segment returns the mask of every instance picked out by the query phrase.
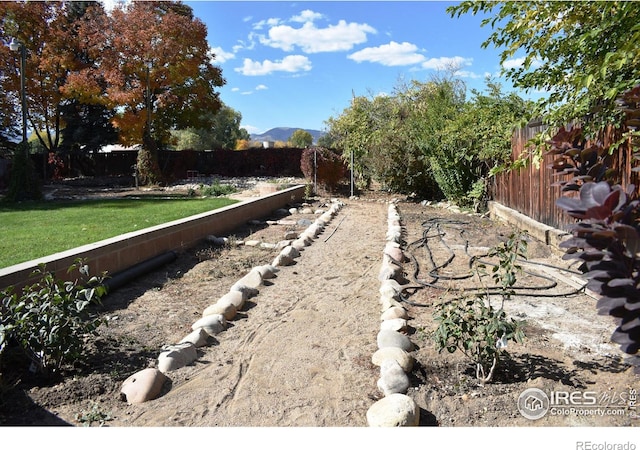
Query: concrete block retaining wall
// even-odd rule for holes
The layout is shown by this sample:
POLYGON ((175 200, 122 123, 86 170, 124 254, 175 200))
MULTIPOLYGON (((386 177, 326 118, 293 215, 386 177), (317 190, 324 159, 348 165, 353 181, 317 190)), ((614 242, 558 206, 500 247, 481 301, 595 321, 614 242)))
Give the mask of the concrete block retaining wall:
POLYGON ((564 251, 559 246, 561 242, 571 237, 570 233, 552 227, 539 222, 517 211, 496 202, 491 201, 488 206, 491 217, 499 219, 504 222, 508 223, 528 232, 528 234, 549 246, 556 252, 564 254, 564 251))
POLYGON ((12 285, 19 289, 29 282, 29 276, 38 265, 44 263, 48 269, 61 279, 65 279, 67 269, 78 258, 86 258, 92 275, 97 275, 105 271, 112 274, 122 271, 142 262, 166 252, 183 250, 194 246, 208 235, 221 235, 229 232, 248 221, 263 217, 291 202, 301 201, 304 197, 305 186, 299 185, 260 197, 182 219, 118 236, 37 259, 0 269, 0 291, 12 285))

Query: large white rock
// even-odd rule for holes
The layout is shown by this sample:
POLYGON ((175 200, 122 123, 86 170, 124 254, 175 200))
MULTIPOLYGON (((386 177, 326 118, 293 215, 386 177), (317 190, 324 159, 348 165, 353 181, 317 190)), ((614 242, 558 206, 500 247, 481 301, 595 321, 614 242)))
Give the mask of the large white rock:
POLYGON ((241 293, 245 301, 249 298, 250 298, 258 294, 259 292, 258 290, 236 282, 231 286, 230 291, 231 292, 232 292, 236 291, 241 293))
POLYGON ((398 347, 408 352, 413 351, 413 344, 407 336, 403 334, 396 331, 390 330, 380 330, 377 336, 377 344, 379 349, 386 347, 398 347))
POLYGON ((200 328, 204 329, 210 336, 214 336, 225 330, 226 324, 226 320, 223 315, 219 314, 213 314, 203 317, 191 325, 193 330, 200 328))
POLYGON ((393 298, 390 298, 386 296, 381 296, 380 300, 381 308, 381 312, 383 312, 387 310, 388 309, 395 307, 403 307, 402 303, 393 298))
POLYGON ((401 306, 393 306, 395 307, 390 307, 385 310, 381 313, 380 319, 381 321, 393 319, 397 318, 408 319, 409 317, 407 310, 401 306))
POLYGON ((253 268, 252 271, 254 270, 260 273, 261 276, 263 280, 266 279, 270 279, 275 278, 277 273, 280 269, 274 266, 270 265, 262 265, 253 268))
POLYGON ((182 339, 179 343, 184 343, 188 342, 193 344, 196 347, 200 347, 204 346, 208 344, 209 336, 202 328, 197 328, 199 329, 194 330, 182 339))
POLYGON ((276 256, 271 264, 272 265, 278 267, 293 265, 294 259, 281 253, 276 256))
POLYGON ((203 317, 210 315, 214 315, 219 314, 223 315, 226 320, 232 320, 237 313, 237 309, 234 303, 230 301, 225 299, 224 301, 220 300, 214 304, 206 308, 203 312, 203 317))
POLYGON ((394 319, 390 319, 382 321, 380 327, 381 330, 405 331, 407 327, 407 320, 400 318, 396 318, 394 319))
POLYGON ((166 347, 160 354, 158 358, 158 369, 164 373, 175 370, 190 364, 197 359, 197 353, 195 345, 189 341, 185 343, 177 344, 166 347))
POLYGON ((406 393, 410 385, 409 379, 406 373, 396 361, 388 360, 384 362, 380 368, 380 377, 377 383, 377 385, 381 392, 386 396, 397 393, 404 394, 406 393))
POLYGON ((418 426, 420 417, 419 414, 419 408, 411 398, 404 394, 397 393, 387 396, 373 404, 368 410, 366 414, 367 422, 370 427, 397 427, 418 426))
POLYGON ((402 291, 401 285, 395 280, 392 279, 382 280, 379 290, 380 294, 384 296, 387 296, 391 298, 397 298, 398 294, 402 291))
POLYGON ((386 360, 387 361, 391 360, 397 362, 403 370, 408 373, 412 370, 414 362, 413 356, 404 350, 398 347, 385 347, 377 350, 372 356, 372 363, 380 368, 386 360))
POLYGON ((250 288, 257 289, 262 285, 263 280, 260 272, 252 270, 251 271, 238 280, 235 284, 239 285, 243 285, 250 288))
POLYGON ((156 398, 160 395, 164 383, 168 380, 167 376, 157 369, 153 368, 147 368, 136 373, 127 378, 122 384, 120 394, 122 399, 126 401, 130 404, 139 404, 156 398))
POLYGON ((293 247, 292 246, 288 246, 281 250, 280 254, 289 257, 293 259, 300 257, 300 252, 293 247))
POLYGON ((247 296, 243 292, 239 290, 231 290, 221 297, 217 302, 227 302, 231 303, 236 307, 236 311, 241 310, 247 300, 247 296))

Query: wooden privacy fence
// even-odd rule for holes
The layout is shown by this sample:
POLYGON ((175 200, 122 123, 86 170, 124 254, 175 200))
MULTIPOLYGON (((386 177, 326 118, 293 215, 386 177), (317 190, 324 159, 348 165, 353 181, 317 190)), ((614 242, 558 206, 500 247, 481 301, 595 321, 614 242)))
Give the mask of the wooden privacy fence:
MULTIPOLYGON (((302 177, 301 160, 303 149, 297 148, 278 148, 274 149, 251 149, 239 151, 229 150, 199 151, 186 150, 180 151, 158 150, 158 159, 163 176, 168 180, 187 178, 189 172, 196 172, 203 175, 236 176, 283 176, 302 177)), ((137 160, 137 151, 115 151, 109 153, 64 155, 60 159, 64 165, 58 169, 61 177, 78 177, 133 176, 133 168, 137 160)), ((41 153, 31 155, 36 170, 41 179, 50 179, 53 169, 47 162, 48 155, 41 153)), ((10 169, 4 169, 0 164, 0 187, 8 182, 10 169)))
MULTIPOLYGON (((528 216, 537 221, 561 230, 567 230, 567 225, 574 223, 573 219, 556 206, 556 200, 563 194, 560 187, 551 185, 561 180, 549 166, 557 156, 547 154, 543 150, 543 158, 538 167, 530 163, 526 167, 516 170, 499 174, 494 178, 492 188, 493 199, 497 202, 528 216)), ((638 188, 640 179, 637 172, 632 172, 633 156, 632 147, 626 141, 610 157, 611 166, 620 174, 620 181, 623 187, 633 184, 638 188)), ((515 131, 512 137, 512 160, 516 160, 532 149, 530 141, 548 128, 539 122, 535 122, 515 131)), ((605 147, 618 140, 623 132, 608 130, 602 134, 601 139, 605 147)))

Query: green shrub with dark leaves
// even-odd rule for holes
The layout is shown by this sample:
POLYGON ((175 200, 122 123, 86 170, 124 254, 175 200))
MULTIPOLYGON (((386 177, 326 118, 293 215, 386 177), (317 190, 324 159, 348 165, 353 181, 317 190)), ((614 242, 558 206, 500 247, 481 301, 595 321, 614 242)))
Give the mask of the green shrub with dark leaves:
POLYGON ((89 276, 88 266, 80 259, 69 267, 68 274, 77 270, 81 278, 74 281, 62 281, 58 279, 42 265, 32 273, 32 277, 39 277, 38 281, 23 288, 19 296, 12 286, 0 294, 2 315, 0 319, 0 356, 10 342, 15 341, 32 361, 31 370, 50 375, 59 372, 65 363, 72 363, 82 358, 85 352, 87 336, 95 333, 97 328, 105 322, 95 314, 90 312, 90 306, 100 304, 102 298, 106 293, 106 288, 102 283, 104 276, 89 276))
POLYGON ((588 288, 600 296, 596 306, 598 314, 615 317, 617 326, 612 335, 612 341, 620 345, 620 349, 631 357, 626 361, 633 365, 636 374, 640 374, 640 287, 640 200, 635 186, 631 185, 624 189, 616 182, 617 174, 609 167, 610 151, 597 142, 587 140, 579 126, 569 130, 561 128, 550 142, 551 148, 550 153, 557 156, 551 168, 571 177, 561 182, 563 192, 578 192, 578 196, 566 195, 557 199, 557 205, 578 221, 569 228, 574 237, 561 243, 561 247, 566 249, 564 259, 575 259, 581 261, 588 288))

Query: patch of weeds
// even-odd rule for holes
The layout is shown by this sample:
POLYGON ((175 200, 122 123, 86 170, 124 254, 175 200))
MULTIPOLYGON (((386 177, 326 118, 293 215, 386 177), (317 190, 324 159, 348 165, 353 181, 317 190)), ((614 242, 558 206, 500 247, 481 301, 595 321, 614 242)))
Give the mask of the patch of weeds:
POLYGON ((83 426, 89 427, 94 424, 98 424, 98 426, 104 426, 105 422, 113 420, 110 412, 103 411, 98 403, 92 401, 91 405, 91 409, 83 411, 76 415, 76 420, 84 425, 83 426))
POLYGON ((232 185, 225 185, 221 184, 217 181, 212 184, 208 186, 204 185, 201 185, 200 188, 201 195, 206 196, 210 196, 214 197, 232 194, 238 192, 237 188, 232 185))

